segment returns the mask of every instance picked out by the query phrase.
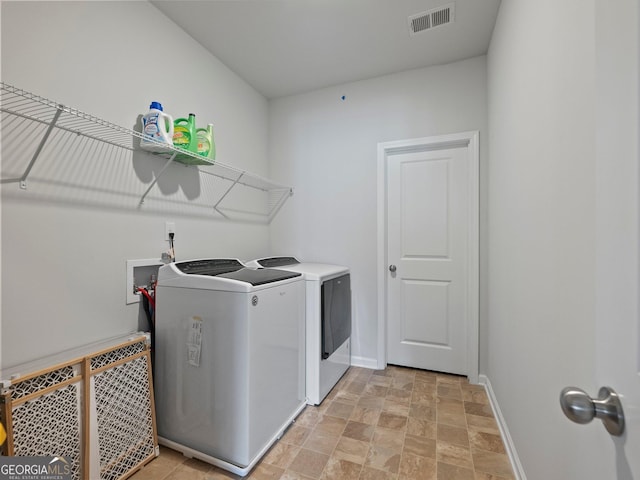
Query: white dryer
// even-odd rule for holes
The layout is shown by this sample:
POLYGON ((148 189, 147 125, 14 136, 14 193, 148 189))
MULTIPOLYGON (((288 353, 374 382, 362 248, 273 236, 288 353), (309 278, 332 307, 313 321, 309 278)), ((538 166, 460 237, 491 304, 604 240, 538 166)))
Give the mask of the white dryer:
POLYGON ((306 387, 307 403, 311 405, 319 405, 348 369, 351 362, 351 299, 350 272, 348 267, 329 264, 300 262, 294 257, 269 257, 250 261, 245 264, 249 267, 260 268, 276 268, 303 274, 306 286, 306 387))
POLYGON ((155 393, 159 442, 192 457, 208 462, 242 476, 246 475, 305 406, 304 282, 301 273, 272 269, 257 270, 246 268, 236 259, 206 259, 167 264, 159 269, 156 294, 155 393))

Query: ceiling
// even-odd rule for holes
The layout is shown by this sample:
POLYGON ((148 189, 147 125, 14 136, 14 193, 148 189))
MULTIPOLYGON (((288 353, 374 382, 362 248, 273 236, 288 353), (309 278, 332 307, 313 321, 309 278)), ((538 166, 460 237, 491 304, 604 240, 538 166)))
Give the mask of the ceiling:
POLYGON ((161 0, 151 2, 160 10, 232 70, 268 98, 275 98, 406 70, 447 63, 486 54, 501 0, 196 0, 161 0), (409 32, 409 16, 443 6, 454 2, 454 22, 433 28, 412 36, 409 32))

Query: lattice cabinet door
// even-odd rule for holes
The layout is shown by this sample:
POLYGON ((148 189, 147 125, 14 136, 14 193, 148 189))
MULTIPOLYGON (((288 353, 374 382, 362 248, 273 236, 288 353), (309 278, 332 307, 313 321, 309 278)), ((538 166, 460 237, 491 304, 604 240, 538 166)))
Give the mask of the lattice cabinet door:
POLYGON ((149 350, 144 342, 134 342, 100 354, 88 359, 90 367, 91 398, 94 403, 97 422, 100 474, 101 480, 116 480, 127 476, 142 465, 155 457, 157 453, 157 440, 149 350))
POLYGON ((4 454, 16 456, 63 456, 71 464, 72 478, 76 480, 86 478, 83 474, 83 431, 82 406, 84 401, 83 378, 81 364, 76 362, 45 369, 25 376, 13 382, 11 388, 3 392, 2 401, 3 421, 7 429, 7 438, 4 454))
POLYGON ((63 456, 72 466, 72 479, 77 480, 117 480, 126 478, 158 455, 158 451, 149 344, 146 336, 138 334, 123 341, 100 344, 100 348, 66 362, 36 370, 5 381, 0 398, 0 416, 7 429, 7 437, 2 454, 20 456, 63 456))

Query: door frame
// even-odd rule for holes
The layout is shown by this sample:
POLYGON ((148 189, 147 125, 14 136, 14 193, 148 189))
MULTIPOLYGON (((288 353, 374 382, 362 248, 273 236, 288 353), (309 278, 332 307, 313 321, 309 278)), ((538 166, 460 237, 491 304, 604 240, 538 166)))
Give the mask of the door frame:
POLYGON ((467 375, 471 383, 478 383, 479 379, 479 131, 470 131, 460 133, 378 143, 377 202, 377 242, 378 328, 377 369, 384 369, 387 365, 387 264, 387 224, 388 220, 387 205, 387 176, 388 158, 393 155, 426 151, 434 151, 462 147, 467 147, 469 165, 468 194, 468 234, 467 323, 467 375))

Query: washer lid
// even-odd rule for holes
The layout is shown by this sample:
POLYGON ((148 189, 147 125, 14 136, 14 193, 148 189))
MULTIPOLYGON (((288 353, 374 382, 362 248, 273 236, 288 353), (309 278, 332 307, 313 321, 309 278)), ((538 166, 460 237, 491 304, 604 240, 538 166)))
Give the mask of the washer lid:
POLYGON ((233 272, 217 275, 219 277, 227 278, 247 283, 249 283, 254 286, 270 283, 301 276, 301 273, 272 269, 257 269, 243 268, 233 272))
POLYGON ((233 272, 244 268, 244 266, 238 259, 231 259, 220 258, 216 259, 212 259, 194 260, 175 263, 174 266, 183 274, 217 276, 226 273, 233 272))
POLYGON ((268 268, 278 267, 291 265, 295 265, 301 263, 294 257, 271 257, 269 258, 265 258, 257 260, 256 259, 256 263, 263 267, 268 268))
POLYGON ((175 267, 181 272, 186 275, 199 275, 230 279, 250 284, 254 286, 266 284, 301 276, 301 273, 282 270, 270 269, 256 269, 246 268, 241 262, 236 259, 205 259, 174 263, 175 267))
POLYGON ((349 268, 345 266, 330 264, 319 263, 301 262, 293 256, 281 256, 277 257, 268 257, 256 259, 243 263, 250 268, 277 268, 293 272, 299 272, 303 274, 306 281, 324 281, 341 275, 349 272, 349 268))

